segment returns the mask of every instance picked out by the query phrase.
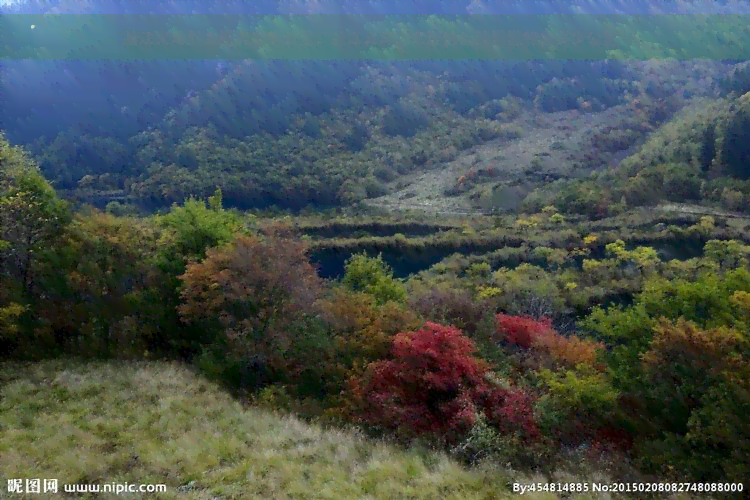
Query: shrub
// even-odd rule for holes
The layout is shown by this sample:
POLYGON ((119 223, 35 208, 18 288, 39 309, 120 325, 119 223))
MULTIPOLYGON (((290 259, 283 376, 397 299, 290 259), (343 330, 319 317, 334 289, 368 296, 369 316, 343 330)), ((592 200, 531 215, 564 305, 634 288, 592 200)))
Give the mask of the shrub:
POLYGON ((400 304, 391 301, 379 307, 371 295, 361 292, 353 292, 337 287, 320 304, 324 320, 331 330, 332 339, 335 344, 335 362, 325 369, 331 386, 338 384, 339 391, 344 382, 354 376, 358 376, 369 363, 385 358, 388 354, 394 336, 401 331, 407 331, 420 327, 420 322, 415 313, 400 304))
POLYGON ((346 263, 343 284, 354 291, 361 291, 372 295, 380 306, 388 301, 405 302, 406 298, 406 289, 401 281, 393 277, 392 271, 379 255, 377 258, 368 257, 365 253, 352 256, 346 263))
POLYGON ((421 330, 397 334, 393 342, 393 359, 376 362, 369 365, 366 374, 354 388, 361 403, 361 419, 378 427, 392 430, 407 436, 439 435, 450 441, 454 441, 470 429, 475 422, 480 398, 486 391, 485 373, 488 367, 484 361, 473 357, 474 344, 456 328, 427 322, 421 330))
POLYGON ((120 356, 141 354, 145 347, 147 329, 137 322, 143 308, 142 293, 150 286, 150 278, 154 271, 151 261, 157 242, 157 233, 137 219, 123 218, 99 212, 88 215, 78 215, 67 228, 55 253, 50 255, 45 279, 46 301, 40 309, 40 315, 61 348, 72 349, 77 355, 120 356))
POLYGON ((589 366, 596 366, 598 354, 603 348, 603 344, 573 336, 565 337, 554 330, 549 319, 536 320, 528 317, 499 314, 495 317, 498 333, 503 340, 528 350, 548 355, 553 361, 563 363, 571 367, 582 364, 589 366))
POLYGON ((452 325, 470 334, 474 334, 488 307, 486 301, 475 301, 472 297, 471 292, 467 290, 459 290, 452 288, 443 287, 439 288, 432 288, 422 293, 409 297, 410 307, 427 320, 439 323, 452 325))
POLYGON ((300 242, 271 235, 263 238, 240 236, 227 246, 210 250, 203 261, 189 264, 186 271, 180 278, 183 284, 181 294, 183 302, 178 309, 183 320, 188 323, 198 323, 206 332, 203 343, 224 345, 226 359, 252 360, 262 366, 293 377, 322 361, 314 356, 323 355, 327 347, 319 337, 322 332, 309 321, 318 312, 317 301, 322 292, 322 283, 306 256, 305 246, 300 242))
POLYGON ((602 439, 607 437, 600 432, 607 428, 611 429, 617 406, 619 392, 614 389, 606 376, 584 365, 580 365, 574 369, 555 372, 548 370, 541 370, 539 374, 546 388, 546 392, 539 402, 540 417, 546 432, 569 445, 577 445, 595 438, 602 439))
POLYGON ((661 319, 654 328, 654 336, 649 349, 642 357, 645 373, 642 397, 646 407, 639 414, 646 419, 641 425, 656 435, 643 437, 642 459, 663 474, 668 466, 677 464, 693 478, 704 480, 718 480, 734 476, 744 468, 743 474, 747 475, 747 466, 738 468, 733 460, 750 449, 750 435, 734 423, 741 421, 743 413, 750 405, 750 397, 747 391, 748 384, 742 381, 750 366, 743 352, 747 352, 748 341, 740 331, 726 327, 702 328, 694 323, 680 319, 675 322, 661 319), (673 446, 676 451, 665 464, 660 450, 667 446, 673 446), (723 434, 731 428, 733 432, 723 434))
POLYGON ((565 337, 555 332, 551 332, 544 335, 540 335, 534 346, 548 353, 556 360, 572 366, 583 364, 590 366, 594 366, 596 362, 598 354, 603 348, 603 344, 579 338, 575 336, 565 337))
POLYGON ((482 406, 488 421, 500 434, 505 435, 519 432, 529 438, 538 437, 538 428, 533 416, 534 399, 528 394, 522 390, 501 388, 490 389, 482 401, 482 406))
POLYGON ((534 344, 538 342, 542 336, 553 333, 551 320, 545 318, 538 320, 524 316, 512 316, 501 313, 496 315, 496 322, 500 338, 512 344, 528 349, 534 344))

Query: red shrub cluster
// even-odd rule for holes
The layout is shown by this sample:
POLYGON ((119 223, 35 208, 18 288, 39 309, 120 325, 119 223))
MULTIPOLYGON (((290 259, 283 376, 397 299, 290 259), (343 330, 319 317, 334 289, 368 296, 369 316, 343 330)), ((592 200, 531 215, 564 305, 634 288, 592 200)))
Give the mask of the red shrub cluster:
POLYGON ((492 422, 509 431, 514 427, 535 433, 531 412, 530 400, 520 393, 490 388, 484 378, 488 367, 483 360, 473 357, 474 345, 458 328, 428 322, 418 331, 398 334, 393 343, 393 359, 371 363, 361 384, 356 385, 362 408, 362 418, 367 422, 414 435, 430 433, 443 435, 448 441, 453 441, 471 428, 479 412, 484 410, 492 422))
POLYGON ((496 388, 487 395, 482 405, 488 420, 497 430, 504 434, 513 432, 515 430, 522 430, 528 437, 536 437, 539 432, 536 423, 533 418, 533 398, 521 390, 515 390, 496 388))
POLYGON ((574 366, 581 363, 595 366, 598 352, 603 348, 602 344, 574 336, 566 337, 553 330, 550 319, 535 320, 529 317, 498 314, 496 320, 499 335, 510 343, 529 349, 533 347, 547 354, 553 359, 574 366))
POLYGON ((540 337, 553 334, 551 320, 545 318, 538 320, 524 316, 513 316, 500 313, 496 317, 496 322, 498 329, 498 333, 506 340, 511 343, 527 349, 540 340, 540 337))

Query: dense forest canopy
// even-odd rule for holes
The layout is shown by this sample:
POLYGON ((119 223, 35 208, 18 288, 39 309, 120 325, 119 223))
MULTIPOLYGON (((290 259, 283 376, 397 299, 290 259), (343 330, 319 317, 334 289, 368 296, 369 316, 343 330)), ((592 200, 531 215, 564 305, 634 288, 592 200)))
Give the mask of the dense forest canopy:
POLYGON ((57 189, 102 206, 111 201, 127 201, 146 210, 166 206, 191 194, 207 195, 220 186, 229 205, 244 208, 325 206, 346 205, 389 193, 398 177, 451 161, 465 148, 520 134, 513 120, 528 109, 549 113, 581 109, 583 101, 591 112, 640 101, 649 106, 649 126, 657 126, 682 104, 668 99, 688 100, 743 91, 748 71, 746 64, 727 62, 679 62, 656 65, 618 60, 588 61, 300 61, 92 62, 61 63, 50 78, 42 78, 44 63, 11 64, 7 96, 18 97, 4 111, 3 121, 10 140, 26 144, 57 189), (47 90, 33 95, 37 103, 29 110, 21 83, 34 79, 50 82, 47 90), (92 85, 104 86, 108 92, 89 92, 92 85), (60 104, 55 95, 72 96, 60 104))

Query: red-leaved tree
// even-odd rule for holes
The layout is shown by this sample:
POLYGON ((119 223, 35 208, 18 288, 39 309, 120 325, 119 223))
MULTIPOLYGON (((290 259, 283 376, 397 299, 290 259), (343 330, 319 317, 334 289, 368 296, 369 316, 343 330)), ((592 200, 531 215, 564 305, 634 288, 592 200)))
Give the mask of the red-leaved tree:
POLYGON ((490 387, 484 377, 488 369, 486 362, 473 356, 475 344, 454 327, 427 322, 421 330, 397 334, 393 342, 392 359, 371 363, 363 378, 354 384, 361 407, 361 418, 366 422, 407 436, 426 435, 439 435, 448 442, 454 442, 473 426, 480 411, 484 411, 493 423, 500 422, 508 428, 515 427, 531 429, 531 405, 523 406, 512 392, 490 387), (518 412, 524 413, 526 420, 518 412))

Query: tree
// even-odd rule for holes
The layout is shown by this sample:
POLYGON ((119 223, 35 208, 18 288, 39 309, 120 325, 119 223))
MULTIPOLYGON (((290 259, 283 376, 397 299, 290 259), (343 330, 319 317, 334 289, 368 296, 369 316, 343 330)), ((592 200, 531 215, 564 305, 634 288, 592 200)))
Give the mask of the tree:
MULTIPOLYGON (((332 392, 338 393, 351 378, 361 376, 368 364, 387 357, 394 337, 397 333, 418 328, 421 323, 416 314, 404 305, 391 301, 379 306, 373 296, 363 292, 352 292, 342 287, 336 287, 321 302, 323 317, 330 330, 335 348, 334 360, 325 369, 325 379, 332 392)), ((349 413, 352 409, 352 402, 345 397, 335 405, 337 413, 349 413)))
POLYGON ((736 178, 745 180, 750 179, 750 146, 749 148, 750 138, 750 92, 737 99, 727 115, 723 116, 717 128, 717 152, 716 161, 720 168, 725 170, 728 175, 736 178))
POLYGON ((23 297, 27 300, 32 295, 33 281, 33 268, 44 250, 53 244, 54 239, 61 234, 62 229, 69 220, 69 215, 66 204, 58 198, 53 189, 22 150, 10 146, 4 137, 0 137, 0 239, 3 243, 0 255, 0 265, 5 276, 10 276, 20 286, 23 297))
POLYGON ((180 276, 184 273, 188 262, 203 260, 208 249, 230 242, 243 229, 237 216, 221 208, 219 192, 211 198, 211 207, 207 207, 204 201, 190 198, 182 206, 174 205, 167 215, 153 217, 151 224, 161 232, 158 248, 153 257, 154 272, 150 278, 150 285, 144 293, 143 302, 143 313, 151 334, 150 349, 160 353, 190 358, 200 350, 205 333, 198 328, 180 322, 177 308, 180 303, 180 276))
POLYGON ((355 291, 361 291, 372 295, 380 306, 388 301, 405 302, 406 298, 406 290, 402 282, 394 277, 390 269, 380 255, 376 258, 368 257, 365 253, 352 256, 345 265, 345 273, 342 281, 344 285, 355 291))
POLYGON ((715 481, 746 476, 749 470, 747 464, 738 467, 734 460, 748 450, 750 434, 738 425, 750 404, 747 382, 741 379, 747 375, 750 364, 745 354, 749 346, 747 338, 738 330, 726 327, 702 328, 690 321, 660 319, 654 329, 654 336, 649 349, 643 356, 646 383, 643 391, 644 410, 640 414, 641 426, 647 431, 642 448, 642 462, 666 474, 669 466, 679 463, 682 473, 687 472, 691 478, 715 481))
POLYGON ((12 351, 18 346, 20 335, 31 335, 32 331, 22 328, 23 318, 30 320, 25 324, 28 328, 36 319, 32 313, 35 305, 46 300, 46 291, 39 286, 40 266, 48 252, 53 248, 70 217, 66 204, 58 198, 55 192, 43 177, 36 166, 22 149, 10 146, 4 136, 0 133, 0 342, 2 350, 12 351))
POLYGON ((118 217, 98 211, 87 215, 78 214, 68 227, 54 251, 49 253, 42 282, 48 298, 39 306, 39 316, 44 319, 47 333, 53 335, 57 347, 62 347, 78 355, 108 356, 142 355, 145 348, 143 341, 148 327, 140 321, 143 308, 142 297, 149 284, 149 277, 153 273, 152 258, 156 248, 158 233, 137 219, 118 217))
POLYGON ((305 246, 297 241, 271 235, 263 237, 239 236, 228 245, 208 251, 206 258, 199 262, 190 263, 180 279, 182 283, 179 313, 184 322, 194 324, 205 331, 203 342, 223 346, 227 360, 255 363, 265 369, 293 377, 315 363, 315 354, 327 346, 315 345, 316 340, 304 338, 312 331, 300 327, 300 323, 318 314, 317 302, 322 293, 322 283, 308 259, 305 246))

